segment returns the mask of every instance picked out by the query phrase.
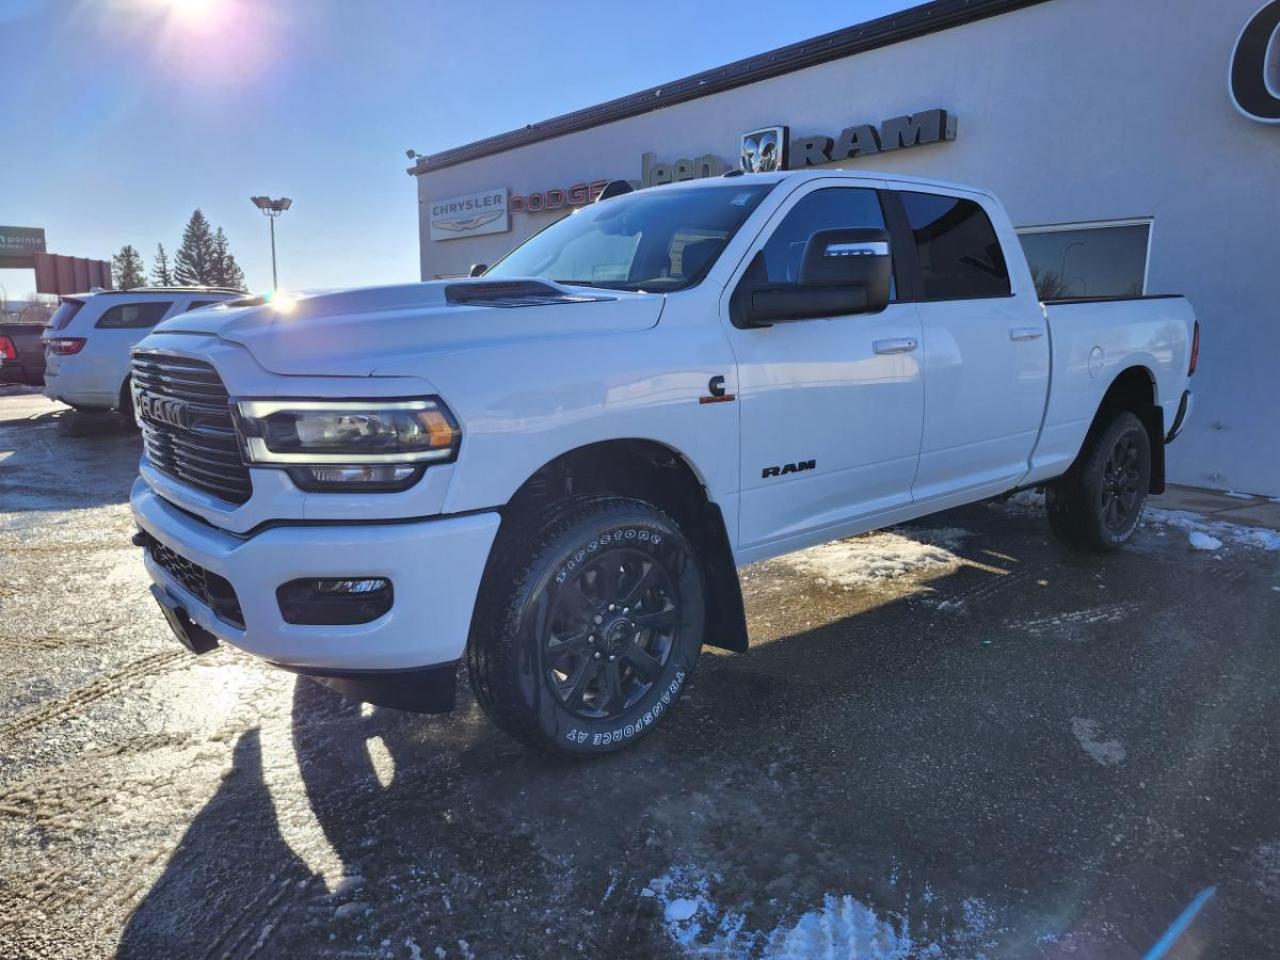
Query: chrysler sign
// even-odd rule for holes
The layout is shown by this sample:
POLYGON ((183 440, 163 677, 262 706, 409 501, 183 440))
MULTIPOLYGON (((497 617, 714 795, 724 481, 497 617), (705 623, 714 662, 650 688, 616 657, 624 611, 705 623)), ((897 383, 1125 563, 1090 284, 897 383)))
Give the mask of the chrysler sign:
POLYGON ((436 241, 507 232, 510 228, 508 209, 508 189, 503 187, 460 196, 430 201, 430 239, 436 241))
POLYGON ((1260 123, 1280 124, 1280 0, 1272 0, 1260 8, 1244 27, 1234 47, 1229 70, 1229 93, 1234 104, 1241 114, 1260 123))

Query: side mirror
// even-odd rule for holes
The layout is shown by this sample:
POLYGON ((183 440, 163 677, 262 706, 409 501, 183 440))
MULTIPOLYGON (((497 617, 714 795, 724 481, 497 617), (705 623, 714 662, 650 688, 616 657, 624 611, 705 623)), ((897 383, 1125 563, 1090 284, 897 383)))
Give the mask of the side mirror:
POLYGON ((488 264, 479 263, 471 265, 468 272, 468 277, 475 278, 483 276, 488 268, 488 264))
POLYGON ((772 283, 751 279, 753 274, 763 277, 763 260, 750 271, 739 289, 746 297, 734 296, 738 302, 743 326, 751 326, 882 311, 889 302, 892 273, 892 263, 889 233, 881 229, 833 229, 815 232, 806 243, 797 283, 772 283))

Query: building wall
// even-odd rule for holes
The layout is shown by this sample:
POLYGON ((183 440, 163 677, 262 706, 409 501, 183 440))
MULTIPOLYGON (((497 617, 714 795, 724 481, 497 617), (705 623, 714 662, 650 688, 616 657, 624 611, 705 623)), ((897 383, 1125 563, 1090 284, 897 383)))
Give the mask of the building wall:
MULTIPOLYGON (((604 178, 640 178, 641 153, 652 150, 664 162, 711 152, 734 163, 742 132, 784 122, 795 138, 811 134, 837 135, 842 127, 942 106, 958 119, 957 140, 842 162, 837 166, 947 179, 987 187, 1001 196, 1018 226, 1153 217, 1148 292, 1185 292, 1202 320, 1203 335, 1195 414, 1184 437, 1170 448, 1170 476, 1178 482, 1280 496, 1280 392, 1275 385, 1280 343, 1273 288, 1280 257, 1275 231, 1280 217, 1280 127, 1255 123, 1236 112, 1226 92, 1226 77, 1233 43, 1260 0, 1058 0, 618 122, 419 176, 419 203, 504 185, 517 194, 604 178)), ((464 273, 472 262, 489 262, 560 215, 515 213, 510 233, 441 242, 429 241, 426 217, 421 218, 422 277, 464 273)))

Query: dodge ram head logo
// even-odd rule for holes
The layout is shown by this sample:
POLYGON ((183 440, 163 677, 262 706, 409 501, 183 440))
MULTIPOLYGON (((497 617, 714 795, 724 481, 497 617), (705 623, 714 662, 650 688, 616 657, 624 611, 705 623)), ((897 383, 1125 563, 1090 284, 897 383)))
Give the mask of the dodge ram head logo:
POLYGON ((775 126, 754 131, 743 135, 741 142, 740 163, 742 171, 749 173, 771 172, 786 169, 788 148, 789 130, 787 126, 775 126))

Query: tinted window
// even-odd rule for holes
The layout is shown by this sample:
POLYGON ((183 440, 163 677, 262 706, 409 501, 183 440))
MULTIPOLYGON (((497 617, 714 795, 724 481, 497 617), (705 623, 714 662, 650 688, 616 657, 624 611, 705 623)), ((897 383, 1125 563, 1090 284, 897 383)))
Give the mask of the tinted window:
POLYGON ((970 200, 924 193, 902 192, 901 196, 910 228, 914 235, 922 287, 921 299, 932 300, 995 297, 1009 295, 1010 287, 1006 262, 990 220, 978 204, 970 200))
POLYGON ((783 220, 763 247, 768 281, 778 283, 797 282, 806 244, 813 233, 823 230, 845 228, 885 228, 885 222, 877 193, 871 189, 829 188, 815 191, 801 198, 783 220))
POLYGON ((111 307, 100 317, 96 324, 96 328, 130 329, 149 328, 159 322, 172 305, 172 302, 146 302, 148 303, 120 304, 111 307))
POLYGON ((198 300, 196 301, 192 301, 186 309, 187 312, 211 305, 221 301, 205 300, 198 300))
POLYGON ((65 329, 83 305, 82 301, 70 299, 64 299, 52 316, 49 322, 50 329, 55 330, 65 329))
POLYGON ((757 184, 727 184, 692 188, 658 188, 639 191, 585 207, 555 223, 522 244, 484 274, 489 279, 539 277, 557 281, 627 289, 678 290, 697 282, 772 186, 757 184))
POLYGON ((1101 296, 1112 297, 1139 296, 1144 294, 1150 223, 1070 229, 1030 230, 1019 235, 1040 300, 1101 296))

